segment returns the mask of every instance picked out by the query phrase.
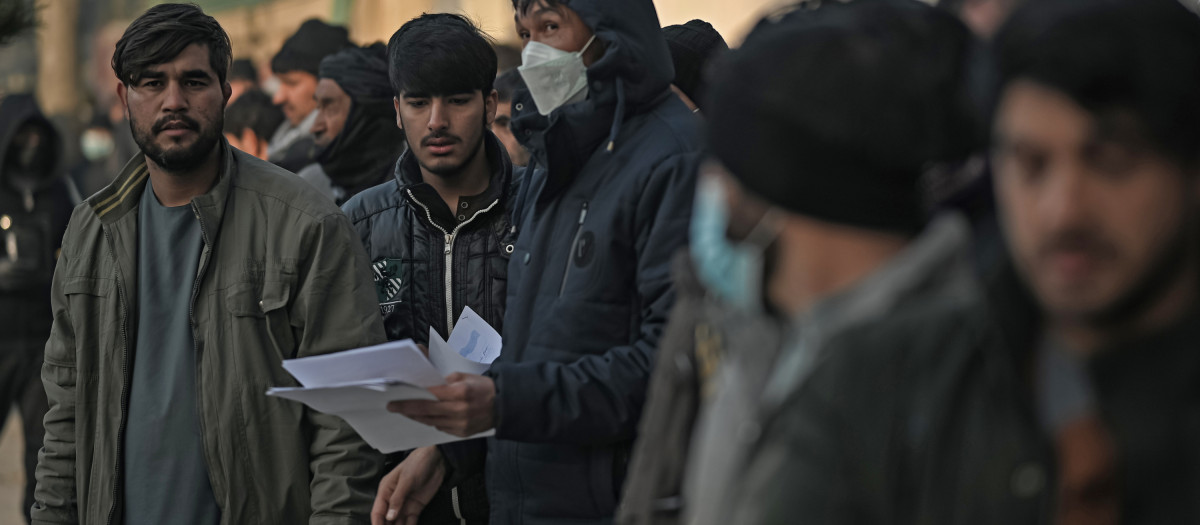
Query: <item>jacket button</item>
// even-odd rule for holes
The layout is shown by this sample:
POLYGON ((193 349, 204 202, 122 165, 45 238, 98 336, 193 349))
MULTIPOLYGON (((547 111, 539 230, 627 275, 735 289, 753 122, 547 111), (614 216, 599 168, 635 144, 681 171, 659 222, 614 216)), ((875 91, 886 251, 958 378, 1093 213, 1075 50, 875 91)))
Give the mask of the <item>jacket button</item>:
POLYGON ((505 246, 505 250, 506 254, 512 254, 514 251, 514 245, 509 244, 505 246))
POLYGON ((458 221, 462 221, 466 220, 466 216, 461 214, 457 216, 458 221))
POLYGON ((523 103, 517 103, 514 105, 514 109, 519 112, 523 110, 525 108, 524 107, 523 103))
POLYGON ((460 208, 464 209, 468 208, 469 204, 467 202, 464 202, 460 203, 460 208))
POLYGON ((1019 498, 1026 499, 1032 498, 1040 494, 1045 486, 1046 480, 1045 470, 1040 464, 1036 463, 1030 462, 1018 466, 1014 471, 1011 480, 1011 488, 1013 495, 1019 498))
POLYGON ((531 259, 531 255, 530 253, 526 253, 523 261, 525 265, 529 264, 531 259))
POLYGON ((261 309, 265 311, 265 307, 263 299, 262 301, 261 299, 258 303, 261 309))

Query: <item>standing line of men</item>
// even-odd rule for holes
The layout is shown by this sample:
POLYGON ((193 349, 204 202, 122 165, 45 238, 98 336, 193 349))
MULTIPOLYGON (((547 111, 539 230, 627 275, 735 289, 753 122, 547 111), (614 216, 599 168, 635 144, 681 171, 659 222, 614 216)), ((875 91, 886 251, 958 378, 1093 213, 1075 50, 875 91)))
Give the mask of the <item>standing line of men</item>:
MULTIPOLYGON (((803 1, 765 18, 734 52, 702 21, 661 29, 652 0, 513 0, 514 22, 524 47, 517 72, 498 78, 494 44, 464 16, 430 13, 405 22, 385 46, 352 47, 344 29, 308 21, 271 62, 284 86, 276 97, 287 120, 265 146, 261 122, 224 127, 232 52, 225 30, 193 4, 151 7, 128 27, 112 58, 117 93, 141 151, 106 189, 77 206, 66 229, 49 296, 53 319, 41 372, 49 408, 31 508, 33 523, 591 524, 974 523, 1182 523, 1200 520, 1199 490, 1200 272, 1200 17, 1175 0, 1046 0, 1023 4, 984 50, 953 13, 915 0, 803 1), (343 420, 262 393, 293 382, 282 361, 450 331, 468 306, 503 334, 502 353, 483 375, 452 373, 429 400, 392 402, 387 409, 461 438, 493 430, 495 435, 384 456, 370 449, 343 420), (1000 231, 988 239, 963 216, 929 201, 932 190, 989 148, 1000 231), (301 162, 300 177, 230 145, 222 131, 263 157, 301 162), (991 106, 991 130, 979 108, 991 106)), ((32 158, 26 146, 5 154, 1 183, 32 158)), ((263 105, 262 93, 250 88, 237 103, 263 105)), ((954 3, 961 12, 981 9, 981 1, 954 3)))

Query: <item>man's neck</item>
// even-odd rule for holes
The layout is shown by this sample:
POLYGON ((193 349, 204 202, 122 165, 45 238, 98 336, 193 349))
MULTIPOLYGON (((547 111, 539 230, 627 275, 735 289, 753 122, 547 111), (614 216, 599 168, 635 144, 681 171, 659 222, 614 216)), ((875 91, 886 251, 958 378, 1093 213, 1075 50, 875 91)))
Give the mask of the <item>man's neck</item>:
POLYGON ((423 180, 433 187, 449 208, 452 214, 456 213, 460 198, 472 196, 480 194, 487 190, 491 180, 491 171, 486 152, 486 143, 481 143, 478 151, 467 165, 463 166, 459 172, 448 176, 444 176, 432 174, 422 167, 421 169, 423 180))
POLYGON ((1150 334, 1169 327, 1192 309, 1197 299, 1196 287, 1200 285, 1200 271, 1193 258, 1186 271, 1182 272, 1165 290, 1159 298, 1140 314, 1122 322, 1101 325, 1066 319, 1050 319, 1048 329, 1055 335, 1063 340, 1074 351, 1083 356, 1090 356, 1101 350, 1115 341, 1125 341, 1150 334))
POLYGON ((793 317, 808 310, 819 301, 848 289, 876 271, 907 246, 910 240, 903 236, 826 224, 792 217, 790 227, 785 227, 780 236, 778 262, 767 286, 768 299, 777 310, 788 317, 793 317))
POLYGON ((161 167, 153 160, 147 157, 147 166, 154 193, 161 204, 166 207, 175 207, 187 205, 196 197, 205 193, 214 185, 218 175, 220 147, 215 147, 203 163, 190 170, 177 172, 168 172, 161 167))

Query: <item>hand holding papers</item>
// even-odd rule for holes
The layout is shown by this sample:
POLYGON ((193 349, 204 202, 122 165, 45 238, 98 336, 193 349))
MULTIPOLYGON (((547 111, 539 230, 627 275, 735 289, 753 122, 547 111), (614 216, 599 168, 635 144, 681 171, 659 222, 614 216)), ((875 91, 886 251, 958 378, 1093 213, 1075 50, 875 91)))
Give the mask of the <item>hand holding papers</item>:
MULTIPOLYGON (((387 403, 399 400, 437 400, 426 388, 444 384, 444 376, 457 372, 481 374, 499 354, 502 339, 497 332, 469 308, 465 309, 449 339, 445 341, 431 328, 428 360, 411 340, 397 341, 371 347, 324 355, 285 361, 282 366, 304 386, 296 388, 272 388, 266 394, 301 402, 318 411, 343 417, 373 448, 388 453, 464 439, 387 411, 387 403)), ((490 431, 475 435, 470 438, 492 435, 490 431)))

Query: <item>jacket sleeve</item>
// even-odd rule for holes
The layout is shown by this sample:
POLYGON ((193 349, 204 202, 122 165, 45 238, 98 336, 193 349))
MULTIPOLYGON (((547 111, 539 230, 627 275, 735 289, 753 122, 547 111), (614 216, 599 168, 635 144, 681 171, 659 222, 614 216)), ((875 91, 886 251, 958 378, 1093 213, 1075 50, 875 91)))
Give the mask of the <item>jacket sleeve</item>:
MULTIPOLYGON (((316 222, 301 251, 309 256, 302 268, 291 315, 298 338, 297 356, 302 357, 328 353, 381 343, 385 341, 365 253, 347 218, 342 213, 334 213, 316 222)), ((383 460, 382 455, 368 446, 343 419, 305 408, 311 439, 310 452, 312 524, 335 524, 368 523, 383 460)))
POLYGON ((902 338, 891 332, 876 330, 854 330, 834 337, 807 381, 790 393, 773 416, 763 421, 761 437, 747 449, 746 467, 733 490, 723 522, 756 525, 795 522, 799 517, 816 524, 855 524, 888 523, 907 515, 904 506, 917 500, 916 494, 906 494, 913 482, 903 478, 902 459, 911 448, 897 439, 897 431, 908 432, 911 427, 906 400, 909 392, 907 373, 914 364, 904 357, 902 338))
POLYGON ((635 340, 631 344, 613 347, 600 354, 587 355, 569 363, 548 362, 496 363, 489 372, 496 384, 496 436, 501 439, 531 442, 547 442, 600 445, 630 440, 634 437, 646 396, 651 370, 667 317, 675 296, 670 269, 672 255, 686 244, 694 194, 695 179, 700 157, 698 153, 686 153, 667 159, 656 167, 639 193, 635 211, 636 290, 640 312, 635 340))
POLYGON ((63 288, 64 271, 67 266, 68 250, 72 245, 69 226, 52 283, 51 293, 53 325, 45 350, 45 358, 41 373, 49 404, 49 409, 44 419, 45 434, 34 475, 36 479, 35 502, 32 508, 32 524, 78 524, 78 515, 75 478, 76 468, 75 436, 76 384, 77 378, 75 332, 63 288))

